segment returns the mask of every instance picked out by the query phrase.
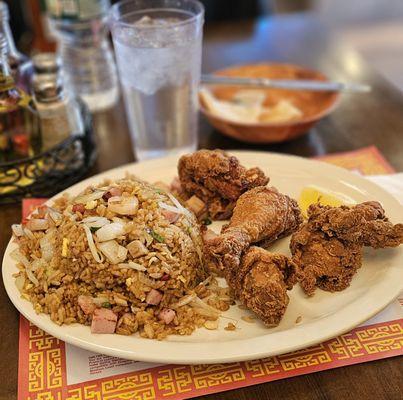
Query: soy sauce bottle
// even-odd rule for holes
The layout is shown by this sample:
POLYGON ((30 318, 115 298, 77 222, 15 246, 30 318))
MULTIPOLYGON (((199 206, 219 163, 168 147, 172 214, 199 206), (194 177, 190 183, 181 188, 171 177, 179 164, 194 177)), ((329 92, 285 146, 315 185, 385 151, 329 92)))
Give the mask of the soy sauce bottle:
POLYGON ((40 123, 39 115, 32 99, 28 94, 21 89, 16 87, 8 61, 8 47, 6 37, 0 31, 0 162, 7 162, 22 159, 36 155, 40 153, 42 145, 40 123))

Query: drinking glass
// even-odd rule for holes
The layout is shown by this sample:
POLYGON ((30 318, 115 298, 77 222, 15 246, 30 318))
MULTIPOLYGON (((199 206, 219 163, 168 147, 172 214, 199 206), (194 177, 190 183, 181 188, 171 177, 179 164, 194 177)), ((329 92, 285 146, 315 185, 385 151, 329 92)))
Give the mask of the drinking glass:
POLYGON ((198 91, 201 69, 202 30, 204 17, 204 9, 202 4, 195 0, 127 0, 114 5, 110 12, 110 24, 124 99, 130 132, 135 154, 139 160, 173 154, 179 154, 193 151, 197 148, 198 91))

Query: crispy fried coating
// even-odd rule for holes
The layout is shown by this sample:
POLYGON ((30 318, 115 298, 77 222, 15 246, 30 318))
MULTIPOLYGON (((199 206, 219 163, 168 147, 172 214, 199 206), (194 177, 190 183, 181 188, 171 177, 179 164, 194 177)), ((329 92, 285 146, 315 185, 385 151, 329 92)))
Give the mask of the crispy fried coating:
POLYGON ((241 254, 252 244, 266 245, 279 238, 287 235, 297 230, 302 221, 301 213, 296 201, 281 193, 276 189, 272 187, 256 187, 241 195, 236 204, 230 221, 228 225, 224 226, 220 235, 205 242, 206 252, 216 261, 219 267, 237 268, 239 264, 241 254))
POLYGON ((291 237, 290 248, 293 255, 293 260, 298 266, 301 272, 300 281, 301 286, 308 295, 312 295, 317 287, 327 291, 340 291, 348 287, 355 273, 362 266, 362 246, 369 246, 374 248, 395 247, 403 243, 403 224, 394 225, 385 217, 385 213, 380 203, 372 201, 359 204, 353 207, 342 206, 338 207, 323 206, 319 204, 311 205, 308 211, 308 221, 291 237))
POLYGON ((394 225, 386 218, 384 210, 379 202, 373 201, 358 204, 353 207, 349 207, 345 206, 337 207, 322 206, 318 204, 310 206, 308 213, 309 217, 309 221, 315 230, 320 230, 325 233, 330 237, 336 237, 342 240, 353 243, 358 243, 364 246, 369 246, 374 248, 393 247, 400 245, 402 243, 403 231, 403 224, 394 225))
POLYGON ((233 289, 235 294, 244 305, 257 314, 264 323, 269 326, 274 326, 278 325, 287 308, 289 301, 287 290, 291 289, 297 281, 297 267, 290 259, 283 255, 270 253, 270 252, 259 247, 251 246, 241 258, 239 269, 225 269, 225 275, 229 286, 233 289))
POLYGON ((278 325, 287 307, 289 300, 287 292, 297 281, 297 266, 285 256, 271 253, 261 247, 249 246, 253 243, 267 244, 296 230, 302 221, 301 213, 296 201, 272 188, 264 187, 257 187, 246 192, 239 197, 228 225, 224 226, 220 235, 206 234, 204 238, 205 250, 208 262, 222 270, 230 287, 234 290, 235 295, 251 310, 255 312, 267 326, 278 325))
POLYGON ((229 218, 237 200, 241 194, 254 187, 267 185, 269 180, 259 168, 255 168, 247 169, 241 165, 236 157, 227 155, 225 152, 218 150, 200 150, 191 154, 185 155, 180 158, 178 165, 178 172, 182 190, 189 197, 195 195, 207 204, 207 208, 211 218, 220 220, 229 218))
POLYGON ((291 251, 293 255, 293 259, 298 265, 301 271, 299 282, 304 291, 309 295, 313 295, 317 286, 318 287, 329 292, 340 291, 348 287, 357 269, 361 267, 362 252, 362 248, 361 244, 344 242, 334 237, 326 238, 326 234, 320 231, 310 231, 308 224, 304 224, 299 231, 292 236, 291 245, 291 251))

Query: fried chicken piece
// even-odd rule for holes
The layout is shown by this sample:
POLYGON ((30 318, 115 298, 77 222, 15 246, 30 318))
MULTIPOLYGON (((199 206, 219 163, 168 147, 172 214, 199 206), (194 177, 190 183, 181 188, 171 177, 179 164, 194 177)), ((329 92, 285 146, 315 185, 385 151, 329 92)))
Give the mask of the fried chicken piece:
POLYGON ((353 207, 342 206, 333 208, 328 206, 327 207, 316 204, 309 207, 309 221, 316 230, 320 230, 324 232, 329 236, 334 236, 348 242, 359 243, 364 246, 369 246, 374 248, 393 247, 400 245, 402 243, 403 231, 403 224, 394 225, 386 218, 384 210, 379 202, 373 201, 358 204, 353 207))
POLYGON ((290 234, 296 230, 302 222, 302 218, 300 210, 296 201, 281 193, 276 188, 270 187, 257 187, 241 195, 236 204, 229 224, 223 227, 221 234, 216 237, 204 242, 207 254, 223 269, 224 267, 237 269, 242 252, 246 250, 250 244, 255 243, 264 247, 273 241, 279 238, 290 234))
POLYGON ((326 234, 320 231, 310 231, 309 224, 304 224, 299 231, 292 236, 290 248, 293 255, 293 261, 298 265, 301 272, 299 279, 300 284, 306 294, 313 295, 316 287, 332 292, 343 290, 349 286, 353 276, 361 266, 362 254, 362 245, 355 243, 344 242, 334 237, 327 237, 326 234))
POLYGON ((225 275, 229 286, 233 289, 236 296, 244 305, 257 314, 264 323, 269 326, 274 326, 278 325, 287 308, 289 301, 287 290, 291 290, 294 285, 297 281, 297 267, 290 259, 283 255, 270 253, 270 252, 259 247, 251 246, 242 257, 239 268, 229 268, 225 270, 225 275))
POLYGON ((218 150, 200 150, 191 154, 185 155, 180 158, 178 165, 178 171, 181 187, 187 197, 196 196, 206 203, 209 214, 212 219, 217 219, 221 220, 229 218, 231 216, 235 203, 241 194, 254 187, 267 185, 269 180, 259 168, 255 168, 247 169, 241 165, 236 157, 227 155, 225 152, 218 150))
POLYGON ((341 291, 348 287, 353 276, 362 265, 362 246, 369 246, 374 248, 395 247, 403 243, 403 224, 394 225, 385 217, 385 213, 379 202, 365 202, 352 207, 343 206, 337 207, 323 206, 319 204, 311 205, 308 210, 308 221, 291 238, 290 248, 293 255, 293 261, 298 265, 301 272, 300 281, 301 286, 308 295, 312 295, 317 287, 327 291, 341 291))

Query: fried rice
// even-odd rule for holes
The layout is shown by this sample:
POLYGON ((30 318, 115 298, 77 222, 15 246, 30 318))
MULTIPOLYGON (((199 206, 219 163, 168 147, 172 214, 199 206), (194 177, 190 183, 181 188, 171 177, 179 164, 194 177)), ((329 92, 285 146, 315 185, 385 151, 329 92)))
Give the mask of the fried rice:
POLYGON ((13 226, 13 235, 19 247, 11 254, 18 263, 19 273, 15 275, 17 286, 22 296, 31 302, 36 312, 49 314, 52 321, 60 325, 75 323, 90 325, 93 333, 115 333, 129 335, 138 332, 142 337, 162 339, 171 334, 187 335, 208 322, 217 320, 221 311, 228 309, 231 301, 227 288, 220 288, 215 279, 209 276, 203 265, 203 248, 200 228, 194 214, 182 206, 174 196, 168 192, 132 177, 90 187, 76 197, 65 195, 59 198, 50 206, 39 207, 23 224, 13 226))

